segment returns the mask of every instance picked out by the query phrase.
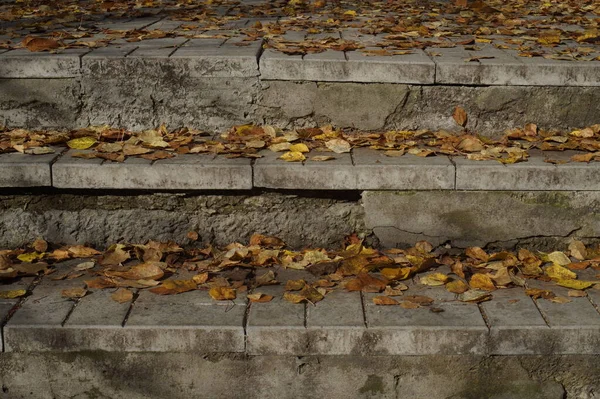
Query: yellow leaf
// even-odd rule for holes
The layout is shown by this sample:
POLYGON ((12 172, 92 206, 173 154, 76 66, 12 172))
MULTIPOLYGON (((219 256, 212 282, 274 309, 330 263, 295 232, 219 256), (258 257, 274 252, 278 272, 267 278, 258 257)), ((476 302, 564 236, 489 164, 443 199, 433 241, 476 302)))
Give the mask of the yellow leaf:
POLYGON ((446 288, 449 292, 457 294, 461 294, 469 290, 469 286, 463 281, 461 280, 455 280, 446 284, 446 288))
POLYGON ((385 268, 381 270, 381 273, 389 280, 404 280, 408 279, 412 271, 413 270, 409 267, 404 267, 400 268, 385 268))
POLYGON ((571 256, 581 261, 585 260, 587 256, 587 251, 585 246, 583 242, 577 240, 573 240, 569 245, 569 249, 571 256))
POLYGON ((545 274, 551 278, 556 280, 571 279, 577 279, 577 274, 557 264, 553 264, 545 269, 545 274))
POLYGON ((560 266, 563 266, 567 265, 571 263, 570 259, 562 252, 558 251, 556 251, 547 255, 548 260, 551 262, 560 266))
POLYGON ((22 289, 20 290, 0 291, 0 299, 12 299, 24 296, 27 292, 26 290, 22 289))
POLYGON ((591 281, 583 281, 571 279, 562 279, 558 278, 560 279, 556 279, 556 283, 561 286, 564 287, 577 290, 583 290, 588 288, 596 283, 597 282, 591 281))
POLYGON ((304 155, 300 152, 294 151, 288 151, 278 158, 288 162, 301 162, 305 160, 306 159, 304 155))
POLYGON ((300 143, 292 145, 289 147, 289 151, 294 152, 307 153, 310 151, 308 147, 304 144, 303 143, 300 143))
POLYGON ((94 137, 83 137, 79 138, 76 138, 68 141, 67 144, 71 149, 83 150, 88 149, 94 145, 97 141, 94 137))
POLYGON ((439 286, 444 285, 447 280, 448 280, 448 276, 442 273, 432 273, 427 275, 420 278, 420 283, 424 285, 433 286, 439 286))
POLYGON ((479 273, 473 275, 470 281, 470 285, 472 289, 479 289, 487 291, 492 291, 496 289, 495 285, 489 276, 484 274, 479 273))
POLYGON ((23 262, 27 262, 30 263, 36 260, 40 259, 44 257, 45 253, 31 252, 33 253, 28 253, 19 255, 18 254, 17 259, 23 262))
POLYGON ((214 287, 209 290, 209 295, 215 300, 234 300, 236 297, 236 292, 234 289, 227 287, 220 286, 218 287, 214 287))

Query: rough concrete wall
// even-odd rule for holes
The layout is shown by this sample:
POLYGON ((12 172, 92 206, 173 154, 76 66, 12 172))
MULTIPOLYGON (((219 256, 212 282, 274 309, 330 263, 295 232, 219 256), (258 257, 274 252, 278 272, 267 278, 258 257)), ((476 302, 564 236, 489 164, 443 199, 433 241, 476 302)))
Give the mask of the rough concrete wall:
POLYGON ((154 353, 122 353, 93 352, 89 353, 4 353, 0 355, 0 379, 3 398, 93 399, 100 398, 242 398, 246 399, 315 398, 321 397, 336 398, 486 399, 596 399, 600 386, 597 378, 600 368, 597 356, 564 356, 560 357, 540 356, 491 357, 457 356, 372 357, 342 356, 305 357, 248 357, 232 355, 213 355, 154 353))
POLYGON ((265 122, 283 126, 307 126, 330 123, 340 127, 354 127, 366 130, 411 129, 440 129, 457 130, 457 126, 451 116, 455 107, 461 105, 467 110, 469 117, 467 128, 494 137, 500 137, 506 129, 523 126, 527 123, 533 122, 544 128, 567 129, 600 123, 600 88, 563 87, 493 86, 453 86, 445 85, 423 86, 392 84, 330 83, 277 81, 262 81, 263 90, 259 102, 258 117, 265 122))
POLYGON ((283 127, 315 126, 330 123, 340 127, 354 127, 364 130, 407 129, 458 129, 451 116, 455 106, 462 105, 469 114, 468 128, 497 138, 507 129, 533 122, 544 128, 567 129, 600 123, 600 87, 468 86, 337 83, 277 81, 261 81, 258 76, 240 77, 193 77, 186 71, 167 65, 141 62, 121 68, 91 68, 80 78, 48 79, 0 79, 0 124, 18 127, 41 128, 73 128, 98 123, 136 129, 151 128, 165 122, 170 127, 187 126, 213 131, 221 131, 235 124, 252 123, 268 123, 283 127))
POLYGON ((95 195, 88 193, 73 194, 0 196, 0 247, 11 247, 30 242, 37 237, 43 237, 52 242, 65 243, 90 243, 101 247, 114 242, 144 242, 149 239, 175 240, 181 243, 187 243, 186 233, 190 231, 198 231, 202 241, 226 244, 236 241, 246 242, 254 232, 258 232, 278 236, 292 247, 301 248, 307 245, 338 247, 347 234, 364 231, 362 209, 357 198, 351 199, 303 196, 268 193, 260 195, 187 195, 183 194, 123 195, 118 193, 95 195))
POLYGON ((412 245, 415 241, 426 240, 435 245, 448 243, 455 247, 479 246, 493 248, 508 248, 520 245, 543 249, 564 245, 572 236, 592 241, 600 237, 600 192, 575 192, 571 191, 557 192, 449 191, 399 192, 371 191, 363 193, 363 202, 365 209, 366 227, 372 230, 384 246, 401 246, 412 245))

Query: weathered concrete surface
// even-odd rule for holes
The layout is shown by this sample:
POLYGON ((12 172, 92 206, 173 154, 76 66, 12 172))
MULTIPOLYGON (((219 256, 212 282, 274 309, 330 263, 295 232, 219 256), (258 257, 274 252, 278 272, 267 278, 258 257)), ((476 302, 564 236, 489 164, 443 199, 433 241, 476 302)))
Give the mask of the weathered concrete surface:
POLYGON ((18 126, 35 128, 42 127, 54 128, 75 126, 81 124, 80 117, 82 105, 80 81, 76 79, 0 79, 0 124, 8 126, 18 126))
POLYGON ((596 398, 600 385, 597 377, 600 372, 598 358, 594 356, 529 357, 435 356, 403 356, 368 357, 348 356, 292 357, 226 355, 200 357, 194 354, 81 352, 68 354, 4 353, 0 355, 0 379, 3 389, 0 397, 7 398, 89 399, 94 398, 223 398, 315 398, 326 392, 331 398, 364 398, 463 399, 487 398, 494 399, 557 399, 569 398, 586 399, 596 398))
POLYGON ((366 228, 371 229, 384 246, 411 245, 420 240, 426 240, 438 245, 448 242, 455 247, 481 246, 506 247, 529 244, 541 248, 557 247, 567 242, 570 237, 592 238, 600 236, 600 194, 596 192, 525 192, 491 191, 469 192, 462 191, 396 192, 370 191, 363 194, 366 228))
POLYGON ((274 193, 225 195, 177 194, 131 195, 120 191, 104 195, 68 194, 0 196, 0 246, 15 247, 41 236, 52 242, 77 243, 86 242, 102 246, 107 243, 120 241, 135 242, 145 241, 151 238, 187 242, 186 234, 190 231, 197 231, 203 241, 213 241, 220 244, 227 244, 234 241, 245 242, 255 232, 277 235, 293 247, 302 247, 306 245, 327 246, 338 246, 347 234, 354 232, 364 232, 362 209, 355 194, 340 194, 337 199, 317 194, 305 193, 299 196, 274 193))
POLYGON ((259 102, 258 118, 267 122, 284 126, 303 126, 330 123, 340 127, 353 127, 366 130, 389 129, 444 129, 456 131, 458 127, 451 116, 456 105, 464 106, 469 116, 468 129, 494 137, 500 137, 506 129, 523 126, 533 121, 543 128, 568 129, 599 123, 600 109, 600 88, 594 87, 470 86, 446 86, 442 85, 424 86, 392 84, 329 83, 269 81, 262 82, 263 88, 259 102))

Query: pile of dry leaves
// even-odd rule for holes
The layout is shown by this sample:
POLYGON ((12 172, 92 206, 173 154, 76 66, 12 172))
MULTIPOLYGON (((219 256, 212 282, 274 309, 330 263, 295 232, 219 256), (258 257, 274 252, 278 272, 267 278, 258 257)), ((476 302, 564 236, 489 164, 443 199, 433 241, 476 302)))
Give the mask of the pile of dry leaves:
MULTIPOLYGON (((600 270, 600 247, 586 247, 581 241, 573 240, 566 252, 537 253, 524 249, 491 253, 477 247, 455 250, 444 247, 435 249, 427 242, 418 242, 413 248, 380 250, 368 247, 355 235, 349 236, 341 250, 309 248, 299 251, 287 249, 284 242, 276 237, 254 234, 248 244, 233 243, 225 247, 191 245, 185 248, 173 242, 150 241, 145 244, 113 244, 103 252, 83 245, 53 246, 40 238, 25 248, 0 251, 0 282, 9 282, 22 276, 43 276, 47 279, 57 280, 84 278, 86 287, 65 289, 62 296, 74 299, 81 298, 96 289, 113 289, 113 300, 120 302, 131 301, 135 290, 146 289, 157 295, 173 295, 195 290, 206 290, 214 300, 232 300, 242 295, 254 302, 270 302, 274 297, 261 292, 261 287, 277 284, 284 285, 283 299, 293 303, 318 303, 334 290, 360 291, 380 294, 372 300, 377 305, 400 305, 406 309, 431 305, 435 300, 423 295, 412 295, 404 281, 410 280, 426 286, 439 286, 457 295, 457 300, 465 302, 479 302, 491 299, 495 290, 521 286, 528 295, 560 303, 569 302, 568 297, 559 297, 550 290, 527 287, 532 280, 550 282, 569 289, 568 296, 585 296, 585 289, 600 289, 600 275, 593 273, 600 270), (279 280, 276 270, 282 268, 307 272, 315 278, 279 280), (80 259, 78 263, 67 270, 59 265, 68 259, 80 259), (189 278, 178 279, 182 274, 189 278)), ((14 298, 27 295, 27 290, 0 291, 0 298, 14 298)), ((198 238, 197 233, 191 231, 187 236, 193 244, 198 238)))

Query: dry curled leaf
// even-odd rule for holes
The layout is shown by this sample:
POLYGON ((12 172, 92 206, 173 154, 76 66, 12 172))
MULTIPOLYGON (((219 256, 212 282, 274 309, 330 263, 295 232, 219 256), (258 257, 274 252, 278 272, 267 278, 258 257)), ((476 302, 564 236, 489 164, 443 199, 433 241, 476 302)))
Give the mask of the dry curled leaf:
POLYGON ((229 287, 219 286, 215 286, 217 287, 212 287, 209 291, 209 295, 215 300, 220 300, 218 301, 227 300, 232 300, 236 299, 236 293, 235 289, 229 287))
POLYGON ((457 106, 454 111, 452 116, 455 121, 459 126, 464 127, 466 126, 468 119, 466 111, 461 106, 457 106))
POLYGON ((111 299, 121 304, 131 302, 133 298, 133 292, 125 288, 120 288, 111 295, 111 299))
POLYGON ((399 305, 399 302, 394 299, 387 296, 377 296, 372 299, 372 300, 375 305, 382 305, 386 306, 391 305, 399 305))
POLYGON ((248 294, 247 297, 251 302, 256 303, 263 303, 270 302, 273 298, 273 296, 261 293, 255 293, 251 294, 248 294))
POLYGON ((87 289, 83 288, 72 288, 70 289, 63 289, 61 292, 61 296, 65 298, 73 299, 77 299, 82 298, 88 293, 87 289))
POLYGON ((160 295, 171 295, 178 294, 190 291, 197 289, 197 283, 193 280, 165 280, 161 285, 154 288, 150 289, 150 292, 160 295))

